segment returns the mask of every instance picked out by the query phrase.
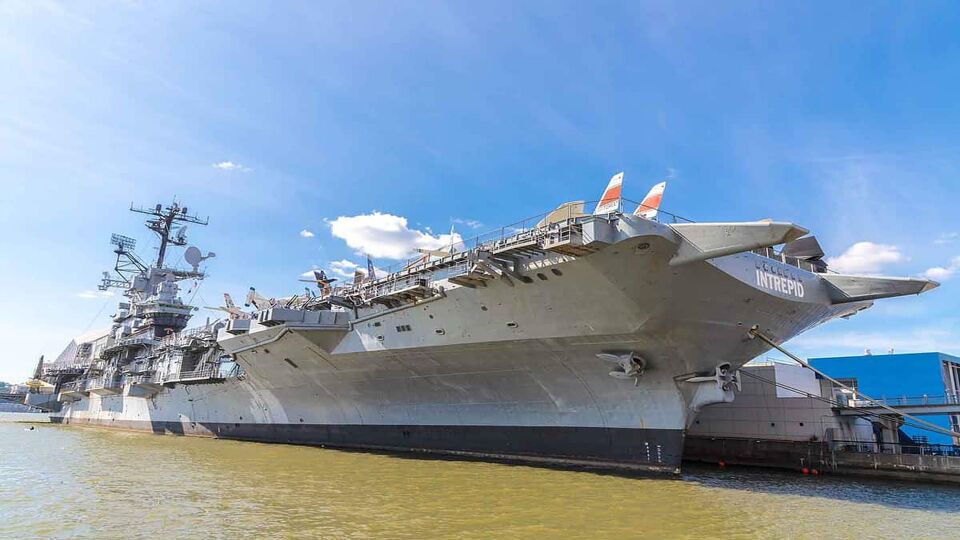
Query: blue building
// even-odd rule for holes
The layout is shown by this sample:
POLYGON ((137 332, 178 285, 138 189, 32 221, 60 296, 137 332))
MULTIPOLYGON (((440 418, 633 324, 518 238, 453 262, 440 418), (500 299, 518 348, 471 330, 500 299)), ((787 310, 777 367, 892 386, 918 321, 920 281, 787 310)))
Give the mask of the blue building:
MULTIPOLYGON (((862 355, 858 356, 814 358, 809 359, 810 364, 828 375, 854 387, 859 391, 875 399, 885 400, 891 405, 916 403, 920 400, 956 402, 960 396, 960 358, 937 352, 922 353, 862 355)), ((911 437, 926 437, 930 443, 949 444, 960 444, 948 436, 904 425, 903 431, 911 437)), ((924 420, 954 431, 960 431, 960 415, 924 416, 924 420)))

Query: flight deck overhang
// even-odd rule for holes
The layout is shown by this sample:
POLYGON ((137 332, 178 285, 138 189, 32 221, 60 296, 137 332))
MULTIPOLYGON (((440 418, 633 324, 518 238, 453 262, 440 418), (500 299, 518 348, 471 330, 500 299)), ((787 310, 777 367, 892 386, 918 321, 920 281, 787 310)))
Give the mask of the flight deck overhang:
POLYGON ((910 295, 920 294, 938 287, 939 283, 925 279, 833 274, 828 273, 819 275, 829 285, 831 301, 835 304, 866 301, 910 295))
POLYGON ((786 222, 758 221, 752 222, 718 223, 681 223, 669 225, 680 238, 680 242, 677 252, 670 261, 671 267, 787 243, 805 236, 809 231, 792 223, 786 222))

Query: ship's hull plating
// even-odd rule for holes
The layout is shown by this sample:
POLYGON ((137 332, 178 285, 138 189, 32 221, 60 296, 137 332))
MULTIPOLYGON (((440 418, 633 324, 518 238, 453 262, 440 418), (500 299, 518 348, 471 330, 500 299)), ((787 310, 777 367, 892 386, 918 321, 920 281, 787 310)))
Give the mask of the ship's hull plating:
POLYGON ((521 426, 355 425, 192 423, 126 420, 112 421, 57 417, 53 422, 165 434, 199 436, 272 443, 301 444, 335 448, 358 449, 393 452, 408 452, 563 465, 594 466, 666 472, 676 472, 682 451, 683 430, 571 427, 521 426))
POLYGON ((784 340, 852 308, 826 304, 812 274, 807 277, 805 300, 765 291, 750 282, 758 262, 751 253, 672 269, 666 264, 669 247, 653 236, 630 239, 592 256, 555 265, 563 275, 551 273, 531 284, 492 282, 482 289, 452 288, 441 298, 354 324, 346 335, 335 330, 277 328, 223 342, 247 373, 245 379, 212 384, 176 385, 148 398, 91 395, 66 406, 55 421, 166 433, 371 449, 406 450, 522 460, 609 465, 664 471, 678 471, 695 386, 684 380, 728 361, 735 368, 766 350, 764 343, 746 338, 748 328, 755 324, 784 340), (612 377, 615 366, 597 357, 598 352, 634 351, 649 361, 646 370, 635 379, 612 377), (641 242, 653 247, 650 253, 638 253, 641 242))
MULTIPOLYGON (((683 439, 683 397, 671 379, 652 376, 638 383, 611 378, 606 364, 600 378, 592 373, 598 359, 579 362, 576 352, 537 353, 517 343, 512 353, 499 355, 488 350, 441 355, 447 361, 438 363, 427 358, 370 362, 381 366, 337 378, 312 366, 308 358, 294 356, 295 368, 278 358, 280 364, 259 366, 275 377, 225 381, 213 384, 177 385, 146 399, 124 395, 91 395, 73 403, 55 421, 66 423, 174 434, 336 447, 438 453, 490 458, 554 463, 602 465, 675 472, 680 464, 683 439), (399 378, 395 370, 398 361, 404 364, 409 374, 399 378), (511 360, 491 364, 491 357, 511 360)), ((282 344, 273 344, 277 353, 289 355, 282 344)))

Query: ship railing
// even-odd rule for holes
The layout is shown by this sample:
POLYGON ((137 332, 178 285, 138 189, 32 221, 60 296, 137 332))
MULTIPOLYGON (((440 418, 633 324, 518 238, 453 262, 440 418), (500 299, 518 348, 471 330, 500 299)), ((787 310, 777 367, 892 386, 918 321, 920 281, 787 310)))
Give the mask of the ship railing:
POLYGON ((145 346, 158 344, 158 340, 152 337, 142 336, 135 336, 133 337, 125 338, 120 340, 110 348, 114 348, 138 345, 145 346))
MULTIPOLYGON (((458 271, 462 273, 470 270, 468 258, 469 253, 481 250, 500 251, 514 246, 541 240, 548 235, 569 235, 573 229, 589 219, 617 217, 631 213, 643 204, 621 197, 617 202, 617 208, 608 214, 599 216, 578 212, 579 205, 557 208, 436 249, 449 255, 432 258, 427 255, 422 255, 381 268, 375 268, 375 272, 383 277, 376 280, 333 289, 330 294, 336 295, 338 289, 347 289, 345 296, 360 291, 363 298, 374 298, 411 285, 410 278, 436 269, 452 267, 451 276, 458 271)), ((662 223, 693 223, 693 221, 678 215, 659 209, 654 221, 662 223)), ((585 201, 582 208, 586 211, 596 206, 599 201, 585 201)))
POLYGON ((219 320, 212 323, 198 327, 186 329, 178 333, 165 336, 160 340, 161 345, 169 347, 179 345, 185 343, 191 339, 196 337, 204 339, 215 339, 216 335, 214 331, 215 326, 219 320))
POLYGON ((908 454, 953 457, 960 458, 960 445, 922 442, 913 442, 901 443, 866 441, 833 440, 831 443, 835 449, 843 452, 875 454, 879 453, 892 454, 908 454))
POLYGON ((788 256, 777 252, 773 247, 765 247, 752 250, 753 253, 770 259, 775 260, 787 265, 793 266, 812 273, 825 273, 827 269, 825 264, 816 264, 806 260, 788 256))
POLYGON ((87 386, 87 379, 79 379, 73 381, 62 383, 60 386, 60 391, 63 392, 75 391, 80 392, 85 391, 87 386))
POLYGON ((60 364, 44 368, 44 375, 76 374, 82 374, 90 364, 90 362, 80 364, 60 364))
POLYGON ((118 388, 122 386, 121 377, 115 376, 102 376, 97 378, 88 379, 85 390, 95 390, 107 388, 118 388))
POLYGON ((219 364, 207 364, 198 369, 189 371, 182 371, 174 373, 168 373, 164 375, 163 382, 180 382, 223 379, 219 372, 219 364))
POLYGON ((213 334, 215 326, 219 323, 219 318, 211 323, 192 328, 185 329, 177 335, 184 337, 189 337, 213 334))
POLYGON ((148 374, 135 374, 137 375, 129 374, 123 376, 123 384, 158 384, 162 382, 162 377, 157 373, 150 373, 148 374))

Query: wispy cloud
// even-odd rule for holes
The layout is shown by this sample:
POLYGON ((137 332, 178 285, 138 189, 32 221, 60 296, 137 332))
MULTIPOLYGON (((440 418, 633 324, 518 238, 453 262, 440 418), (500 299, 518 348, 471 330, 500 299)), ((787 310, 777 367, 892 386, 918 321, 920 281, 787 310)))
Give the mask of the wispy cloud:
POLYGON ((960 238, 960 232, 945 232, 938 236, 932 243, 940 245, 951 243, 960 238))
POLYGON ((114 292, 109 290, 104 291, 98 290, 86 290, 76 294, 77 297, 87 299, 101 299, 110 298, 114 296, 114 292))
POLYGON ((408 222, 405 217, 377 212, 372 213, 353 216, 341 216, 329 222, 332 235, 345 241, 347 245, 358 253, 367 254, 372 257, 398 260, 408 258, 416 254, 417 248, 438 249, 463 241, 458 233, 433 235, 428 228, 426 232, 408 227, 408 222))
POLYGON ((954 276, 960 269, 960 256, 956 256, 945 266, 938 266, 927 269, 922 275, 927 278, 938 281, 944 281, 954 276))
POLYGON ((477 220, 461 218, 452 218, 451 221, 453 224, 463 225, 472 229, 478 229, 483 227, 483 223, 477 220))
POLYGON ((352 278, 355 272, 360 266, 356 263, 345 259, 338 261, 334 261, 329 264, 329 268, 332 273, 341 277, 348 278, 352 278))
POLYGON ((960 350, 960 335, 955 328, 948 326, 920 326, 896 331, 874 331, 830 332, 804 335, 790 341, 791 345, 801 350, 804 354, 820 356, 844 354, 861 354, 868 349, 876 353, 892 349, 896 352, 927 352, 932 351, 947 352, 960 350))
POLYGON ((218 170, 227 171, 232 171, 249 172, 253 170, 241 164, 230 161, 222 161, 213 164, 212 166, 218 170))
POLYGON ((311 231, 307 229, 304 229, 299 232, 299 236, 303 238, 311 238, 315 236, 315 234, 311 231))
POLYGON ((833 270, 844 273, 874 273, 878 272, 887 265, 901 262, 908 259, 899 251, 897 246, 864 241, 855 243, 839 256, 828 258, 827 263, 833 270))
MULTIPOLYGON (((358 269, 365 274, 367 273, 367 267, 345 259, 338 261, 334 261, 329 264, 329 269, 331 273, 344 278, 352 279, 358 269)), ((386 275, 390 272, 375 265, 373 269, 377 277, 381 277, 386 275)), ((312 271, 304 273, 304 277, 313 278, 314 276, 312 271)))

